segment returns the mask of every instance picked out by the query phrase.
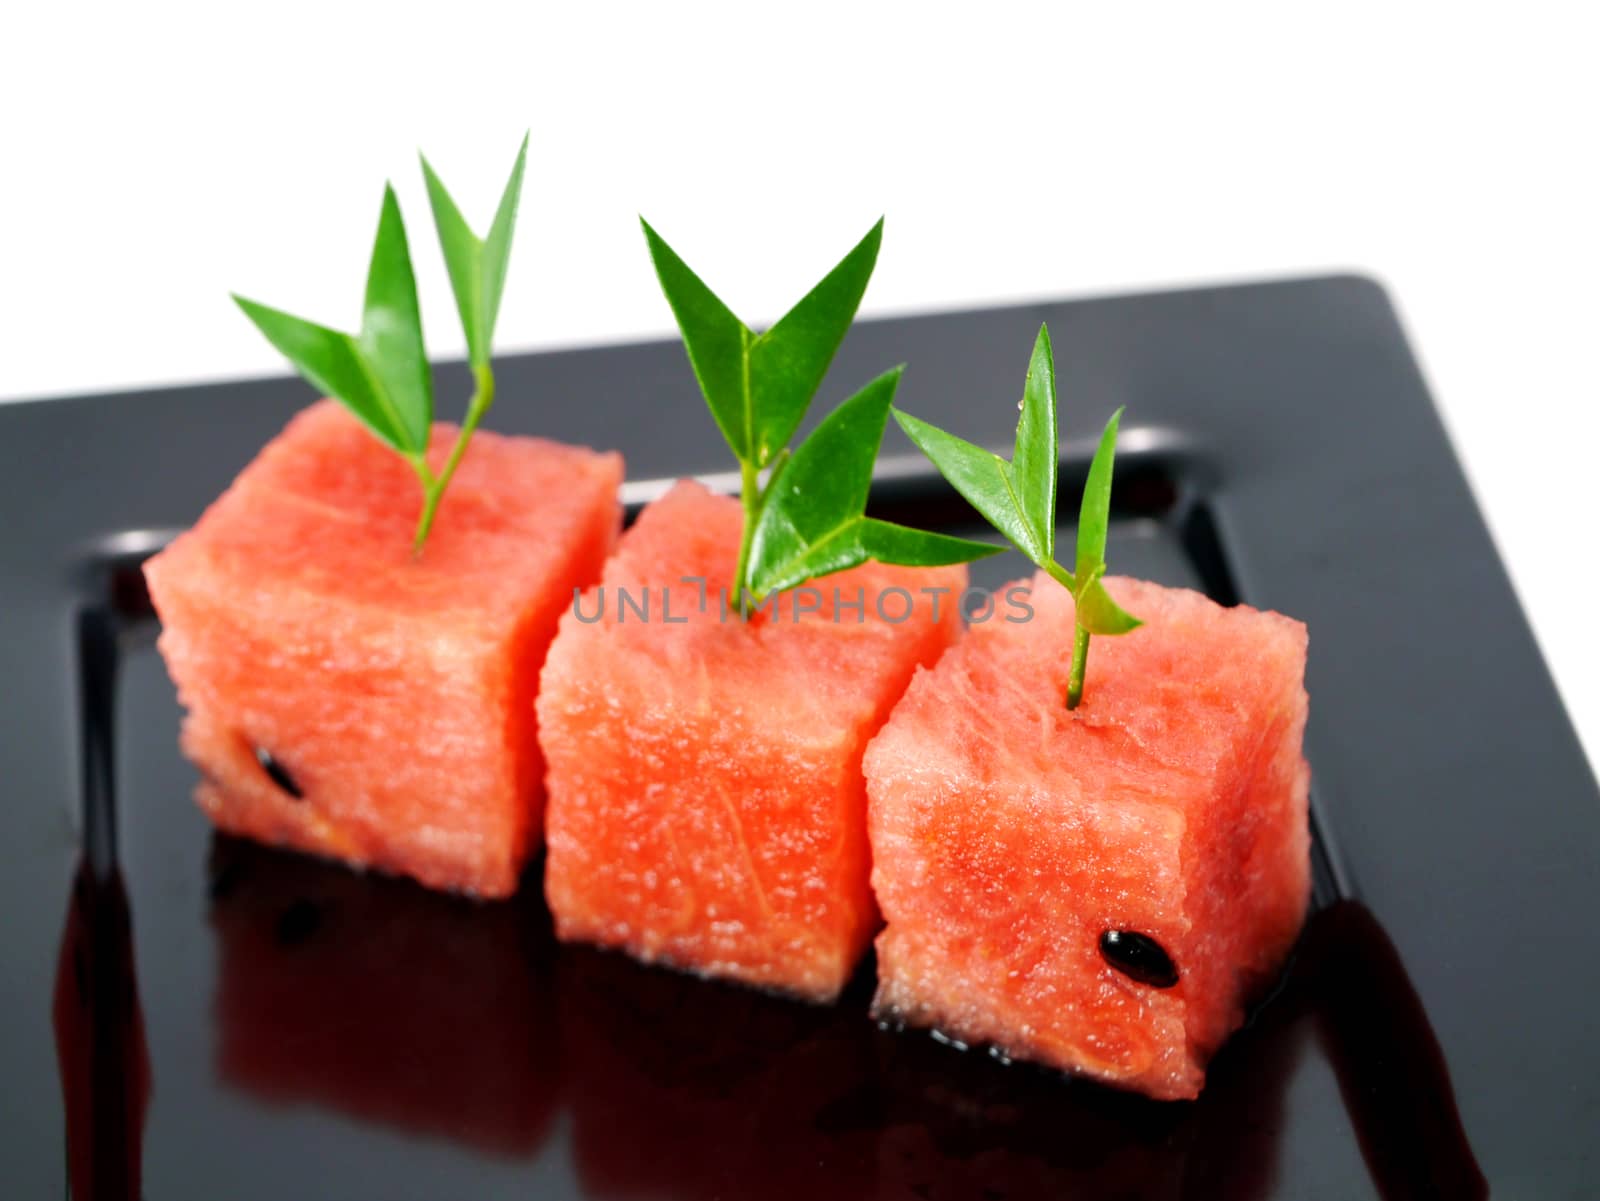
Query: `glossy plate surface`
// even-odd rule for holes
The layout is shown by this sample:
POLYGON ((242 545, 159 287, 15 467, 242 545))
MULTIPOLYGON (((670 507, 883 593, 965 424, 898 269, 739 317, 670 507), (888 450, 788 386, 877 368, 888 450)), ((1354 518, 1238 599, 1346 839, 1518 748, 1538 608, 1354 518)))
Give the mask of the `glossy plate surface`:
MULTIPOLYGON (((1592 1014, 1600 978, 1600 798, 1385 297, 1369 281, 1331 278, 865 323, 848 339, 818 408, 888 365, 905 360, 904 407, 980 442, 1008 446, 1032 335, 1048 318, 1057 349, 1067 447, 1063 488, 1077 488, 1100 420, 1127 405, 1110 560, 1115 569, 1287 611, 1311 626, 1311 756, 1318 835, 1316 909, 1283 988, 1224 1050, 1198 1103, 1165 1106, 873 1027, 865 1016, 871 965, 839 1006, 820 1010, 553 944, 534 869, 515 901, 483 906, 213 835, 189 798, 196 776, 176 751, 177 714, 136 564, 194 517, 310 393, 287 379, 0 407, 0 478, 10 519, 0 541, 0 756, 7 784, 0 822, 0 1150, 8 1196, 100 1198, 785 1198, 1096 1198, 1589 1197, 1600 1193, 1600 1041, 1592 1014)), ((623 449, 635 505, 667 478, 726 466, 679 347, 656 344, 508 358, 492 426, 623 449)), ((877 511, 970 533, 973 516, 891 431, 877 511)), ((986 584, 1023 574, 1009 556, 979 566, 986 584)), ((465 392, 450 370, 440 395, 465 392)))

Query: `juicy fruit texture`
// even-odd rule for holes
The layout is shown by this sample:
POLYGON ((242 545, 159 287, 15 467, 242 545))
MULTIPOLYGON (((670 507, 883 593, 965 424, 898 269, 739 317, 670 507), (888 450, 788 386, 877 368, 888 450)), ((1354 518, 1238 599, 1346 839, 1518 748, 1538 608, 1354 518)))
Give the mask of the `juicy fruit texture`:
POLYGON ((1074 629, 1072 597, 1041 573, 1032 581, 1032 621, 975 625, 932 671, 920 672, 865 756, 874 887, 888 925, 878 940, 878 1014, 1166 1099, 1197 1096, 1208 1057, 1243 1019, 1245 1004, 1274 977, 1300 928, 1309 897, 1308 768, 1300 751, 1308 704, 1303 685, 1307 640, 1304 625, 1276 614, 1219 606, 1199 594, 1126 579, 1106 580, 1114 598, 1146 623, 1130 635, 1093 640, 1083 702, 1071 712, 1063 705, 1074 629), (1178 971, 1176 986, 1155 988, 1111 967, 1099 946, 1105 931, 1133 932, 1156 940, 1178 971))
POLYGON ((954 637, 965 568, 909 569, 870 563, 790 592, 747 622, 723 612, 717 595, 735 568, 742 518, 739 503, 683 481, 642 514, 606 567, 602 583, 565 616, 543 672, 538 703, 540 735, 548 766, 546 893, 560 938, 622 948, 639 958, 826 1001, 839 993, 879 922, 870 887, 861 755, 917 667, 934 661, 954 637))
MULTIPOLYGON (((414 877, 431 886, 490 896, 511 894, 540 829, 542 762, 537 748, 533 696, 544 654, 574 590, 595 580, 619 530, 620 457, 535 439, 474 435, 421 558, 411 556, 411 533, 422 497, 412 470, 333 402, 322 402, 298 415, 188 531, 146 565, 146 576, 163 628, 159 646, 187 711, 181 745, 205 776, 196 798, 218 826, 228 831, 414 877), (263 767, 260 752, 272 757, 279 779, 263 767)), ((429 458, 441 465, 455 430, 436 424, 429 458)))

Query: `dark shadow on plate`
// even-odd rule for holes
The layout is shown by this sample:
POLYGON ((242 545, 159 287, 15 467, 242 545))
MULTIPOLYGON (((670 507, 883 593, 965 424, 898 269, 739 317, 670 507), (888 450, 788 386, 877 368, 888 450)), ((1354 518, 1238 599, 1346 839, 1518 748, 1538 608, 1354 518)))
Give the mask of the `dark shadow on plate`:
POLYGON ((405 880, 356 873, 343 866, 217 834, 211 843, 209 923, 218 941, 217 1071, 224 1082, 270 1104, 313 1103, 354 1118, 416 1133, 446 1137, 491 1153, 528 1157, 542 1145, 558 1102, 548 919, 535 886, 506 902, 483 903, 427 891, 405 880))

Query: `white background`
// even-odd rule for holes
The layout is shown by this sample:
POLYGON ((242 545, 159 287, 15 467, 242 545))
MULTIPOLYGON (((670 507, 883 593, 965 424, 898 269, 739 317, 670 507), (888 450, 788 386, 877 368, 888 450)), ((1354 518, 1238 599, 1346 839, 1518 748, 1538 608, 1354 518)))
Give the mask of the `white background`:
POLYGON ((877 216, 888 213, 885 248, 863 312, 884 313, 1329 269, 1371 272, 1391 288, 1593 762, 1600 746, 1600 637, 1593 596, 1600 359, 1596 42, 1572 6, 1265 5, 679 6, 358 7, 278 1, 251 5, 29 6, 0 20, 0 400, 263 373, 282 365, 225 298, 232 288, 337 325, 353 325, 383 178, 393 177, 412 222, 430 340, 437 354, 461 349, 442 269, 431 247, 414 149, 424 146, 475 224, 483 225, 523 129, 533 129, 529 181, 498 341, 504 350, 615 340, 670 330, 634 221, 642 210, 750 321, 771 319, 877 216))

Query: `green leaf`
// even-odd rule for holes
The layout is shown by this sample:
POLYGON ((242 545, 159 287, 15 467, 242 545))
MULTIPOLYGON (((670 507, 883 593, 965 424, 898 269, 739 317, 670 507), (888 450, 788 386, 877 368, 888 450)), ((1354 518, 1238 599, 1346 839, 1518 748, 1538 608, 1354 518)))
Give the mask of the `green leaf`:
POLYGON ((1077 537, 1077 588, 1075 592, 1077 624, 1093 635, 1121 635, 1140 627, 1141 621, 1118 606, 1100 581, 1106 570, 1104 558, 1108 532, 1113 466, 1118 429, 1123 409, 1119 408, 1108 421, 1091 464, 1082 499, 1077 537))
POLYGON ((367 363, 361 346, 352 336, 234 295, 233 299, 275 348, 285 356, 317 390, 340 401, 383 442, 400 453, 409 455, 421 452, 394 406, 384 394, 378 378, 367 363))
POLYGON ((920 530, 872 518, 864 518, 861 527, 861 543, 867 558, 886 563, 907 566, 945 566, 989 557, 1004 551, 1004 546, 933 532, 920 530))
POLYGON ((752 538, 748 570, 750 589, 758 598, 816 577, 856 566, 868 557, 861 544, 860 523, 870 487, 871 475, 890 405, 902 371, 899 367, 874 379, 825 418, 770 481, 752 538))
POLYGON ((1090 467, 1082 498, 1077 535, 1076 575, 1083 580, 1098 566, 1103 566, 1108 532, 1114 455, 1119 424, 1123 409, 1119 408, 1108 420, 1090 467))
POLYGON ((502 296, 525 167, 528 139, 525 135, 486 239, 480 239, 474 234, 449 193, 425 157, 419 155, 434 219, 467 343, 469 363, 476 368, 489 365, 492 341, 502 296))
POLYGON ((642 226, 659 281, 681 332, 688 357, 715 421, 736 457, 743 463, 755 464, 753 421, 748 386, 748 354, 754 335, 641 217, 642 226))
POLYGON ((1036 560, 1053 558, 1059 454, 1057 403, 1052 345, 1047 326, 1042 324, 1035 342, 1026 379, 1011 466, 1012 481, 1021 515, 1041 552, 1036 560))
POLYGON ((991 524, 1035 563, 1042 566, 1050 560, 1047 542, 1034 527, 1024 509, 1015 484, 1012 466, 995 454, 895 408, 894 416, 901 428, 959 493, 991 524))
POLYGON ((764 467, 785 446, 801 422, 853 320, 875 266, 884 225, 881 218, 861 240, 815 287, 751 345, 749 373, 754 421, 752 450, 755 466, 764 467))
POLYGON ((902 368, 897 368, 874 379, 830 414, 792 455, 770 482, 752 538, 748 571, 750 591, 759 598, 858 565, 870 558, 906 565, 932 565, 966 561, 997 553, 997 546, 914 530, 864 517, 873 467, 902 368))
POLYGON ((526 132, 484 242, 482 263, 483 325, 483 362, 487 363, 503 293, 514 229, 520 200, 529 136, 526 132))
POLYGON ((1118 635, 1128 633, 1142 625, 1141 620, 1123 610, 1112 598, 1097 577, 1076 599, 1076 622, 1093 635, 1118 635))
POLYGON ((361 334, 355 337, 236 296, 235 301, 275 347, 279 349, 314 386, 341 402, 387 445, 414 461, 427 451, 433 409, 432 382, 423 344, 415 283, 403 223, 393 189, 387 186, 370 263, 361 334))
POLYGON ((416 287, 403 221, 392 186, 386 186, 379 226, 370 262, 359 344, 369 371, 378 377, 380 394, 398 425, 406 432, 405 446, 425 450, 428 444, 433 412, 432 377, 425 351, 416 287))
POLYGON ((896 409, 896 420, 911 439, 979 513, 1037 565, 1045 567, 1053 560, 1058 459, 1058 424, 1052 348, 1047 327, 1042 325, 1032 351, 1011 462, 896 409))
POLYGON ((748 329, 647 223, 641 220, 657 275, 680 329, 695 374, 719 428, 739 461, 758 469, 770 466, 799 426, 855 316, 877 258, 883 224, 881 219, 815 287, 759 338, 748 329))

